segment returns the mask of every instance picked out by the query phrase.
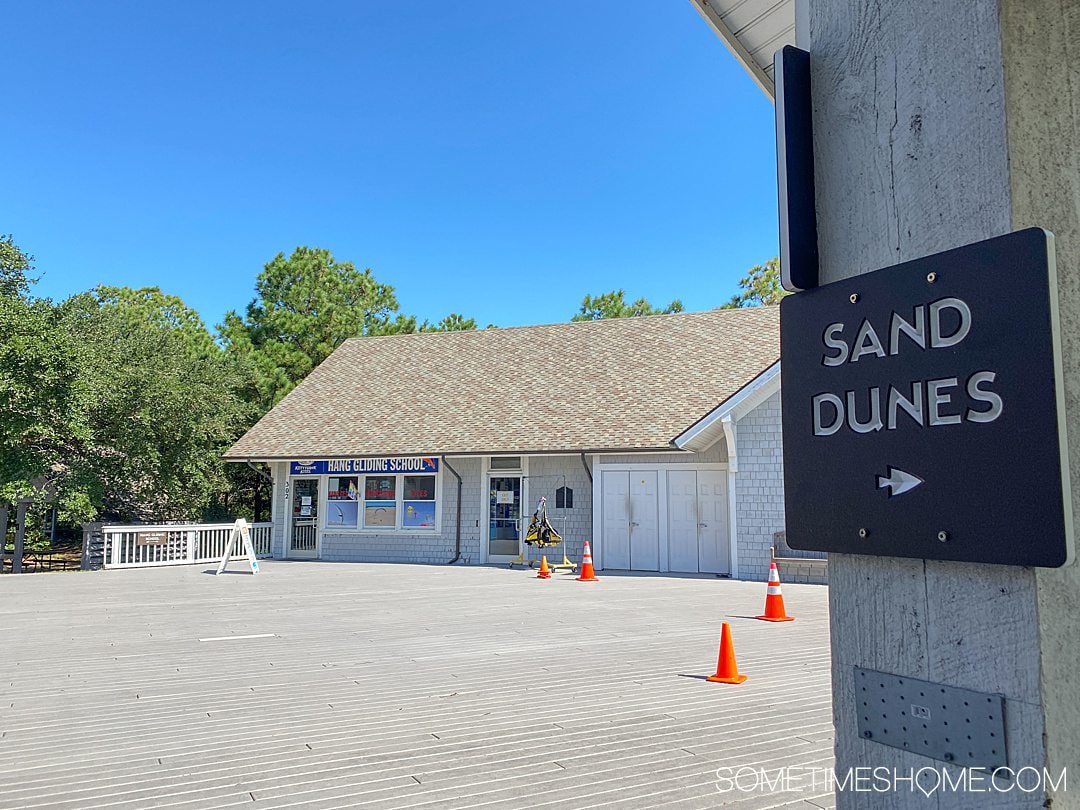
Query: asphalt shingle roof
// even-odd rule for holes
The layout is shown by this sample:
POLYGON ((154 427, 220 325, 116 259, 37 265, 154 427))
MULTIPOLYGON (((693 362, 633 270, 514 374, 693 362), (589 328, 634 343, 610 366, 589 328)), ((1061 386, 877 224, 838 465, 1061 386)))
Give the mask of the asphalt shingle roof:
POLYGON ((671 449, 673 439, 738 391, 779 359, 779 307, 750 308, 475 331, 357 338, 346 341, 229 450, 225 458, 253 460, 415 455, 565 452, 671 449))

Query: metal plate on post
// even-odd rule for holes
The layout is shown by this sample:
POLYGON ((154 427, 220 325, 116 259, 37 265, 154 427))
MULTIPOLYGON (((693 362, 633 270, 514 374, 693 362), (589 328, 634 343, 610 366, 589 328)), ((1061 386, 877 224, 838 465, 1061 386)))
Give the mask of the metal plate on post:
POLYGON ((855 667, 855 688, 859 736, 865 739, 964 767, 992 769, 1007 765, 1003 695, 981 692, 855 667))

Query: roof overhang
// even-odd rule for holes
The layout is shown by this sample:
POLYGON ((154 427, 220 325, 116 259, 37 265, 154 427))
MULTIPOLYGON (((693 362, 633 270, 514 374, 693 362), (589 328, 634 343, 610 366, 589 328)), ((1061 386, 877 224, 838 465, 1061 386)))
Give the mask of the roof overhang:
POLYGON ((783 46, 796 44, 796 15, 807 11, 803 0, 689 0, 692 4, 758 85, 770 98, 774 98, 773 67, 773 54, 783 46))
POLYGON ((735 455, 734 438, 734 427, 736 422, 780 390, 780 361, 778 361, 675 439, 674 443, 679 449, 702 453, 722 438, 727 438, 729 459, 735 455))
MULTIPOLYGON (((684 448, 672 444, 667 446, 647 447, 579 448, 545 449, 516 449, 442 451, 420 450, 404 452, 382 452, 360 451, 351 454, 308 452, 302 455, 303 459, 333 460, 338 459, 402 457, 422 456, 462 458, 478 458, 494 456, 566 456, 571 457, 601 455, 619 455, 673 453, 683 452, 684 448)), ((282 456, 247 456, 226 454, 221 457, 227 463, 277 463, 297 460, 302 457, 297 454, 282 456)), ((687 448, 684 452, 693 452, 687 448)))

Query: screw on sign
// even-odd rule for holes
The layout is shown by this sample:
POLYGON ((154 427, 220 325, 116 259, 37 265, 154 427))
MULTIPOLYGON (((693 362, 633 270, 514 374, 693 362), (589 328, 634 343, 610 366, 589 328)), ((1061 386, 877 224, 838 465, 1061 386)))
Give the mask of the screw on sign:
POLYGON ((797 549, 1022 565, 1061 566, 1071 558, 1073 529, 1063 420, 1064 404, 1052 235, 1040 229, 1029 229, 791 295, 782 301, 783 433, 788 543, 797 549), (1033 542, 1015 543, 1017 536, 1031 537, 1033 542))

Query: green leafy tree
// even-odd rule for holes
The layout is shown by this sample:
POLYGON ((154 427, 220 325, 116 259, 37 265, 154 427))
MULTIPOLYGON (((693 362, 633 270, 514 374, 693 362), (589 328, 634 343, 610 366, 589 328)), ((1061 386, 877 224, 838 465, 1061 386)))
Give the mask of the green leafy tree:
POLYGON ((0 235, 0 296, 27 296, 30 285, 36 280, 29 277, 35 270, 33 257, 21 250, 10 235, 0 235))
POLYGON ((118 322, 138 331, 147 328, 158 329, 184 344, 193 355, 217 355, 221 349, 197 312, 186 305, 180 297, 164 293, 157 287, 137 288, 102 286, 93 289, 93 295, 99 306, 107 308, 118 322))
POLYGON ((0 237, 0 507, 24 496, 56 504, 62 521, 75 522, 93 518, 158 520, 251 515, 251 492, 256 509, 267 493, 265 482, 251 469, 221 462, 222 451, 348 336, 475 329, 475 320, 453 313, 435 324, 400 314, 392 288, 319 249, 299 248, 287 259, 280 254, 262 271, 246 319, 230 311, 217 341, 193 309, 155 287, 137 289, 101 286, 60 303, 32 297, 34 262, 10 237, 0 237))
POLYGON ((392 286, 377 282, 370 269, 357 270, 351 262, 338 262, 327 249, 298 246, 288 258, 279 253, 261 272, 256 282, 256 297, 249 305, 244 317, 230 310, 218 330, 229 352, 249 363, 254 370, 259 413, 269 410, 344 341, 353 337, 476 328, 475 321, 453 313, 435 324, 418 325, 416 317, 401 314, 392 286))
MULTIPOLYGON (((71 469, 71 450, 86 448, 91 442, 82 369, 86 346, 70 338, 55 306, 47 300, 31 300, 26 294, 0 294, 0 505, 27 497, 41 503, 55 482, 71 469)), ((63 516, 70 519, 85 517, 91 505, 85 493, 66 489, 60 493, 59 507, 63 516)))
MULTIPOLYGON (((247 372, 251 383, 246 397, 249 407, 247 428, 278 402, 345 340, 354 337, 420 332, 475 330, 475 320, 453 312, 436 323, 425 321, 419 325, 415 317, 401 314, 392 286, 377 282, 369 268, 359 272, 351 262, 338 262, 328 250, 298 246, 287 259, 281 252, 266 265, 256 281, 256 296, 249 304, 244 317, 233 311, 228 312, 218 330, 228 356, 247 372)), ((228 465, 229 485, 217 509, 229 513, 229 497, 254 492, 254 510, 257 515, 267 494, 265 481, 254 471, 239 465, 228 465)))
POLYGON ((420 332, 469 331, 477 329, 477 324, 474 318, 468 318, 456 313, 451 313, 433 325, 426 321, 418 328, 420 332))
POLYGON ((189 307, 156 289, 99 288, 58 304, 30 296, 29 264, 5 260, 3 288, 0 292, 0 505, 21 496, 56 503, 61 521, 74 522, 102 516, 117 519, 195 519, 229 487, 220 454, 251 419, 243 388, 249 376, 229 358, 189 307))
POLYGON ((248 374, 217 345, 197 314, 177 298, 155 289, 102 288, 71 298, 59 307, 66 333, 83 345, 79 383, 89 440, 82 448, 69 448, 70 490, 82 492, 97 511, 119 519, 165 519, 196 518, 230 486, 220 456, 251 419, 251 409, 245 399, 248 374))
POLYGON ((788 294, 781 285, 779 259, 775 257, 762 264, 753 266, 739 282, 740 292, 732 297, 730 301, 719 308, 725 309, 778 304, 782 298, 788 294))
MULTIPOLYGON (((87 436, 78 405, 78 360, 81 347, 71 343, 61 328, 52 302, 31 298, 33 259, 19 248, 9 235, 0 238, 0 512, 17 500, 28 498, 39 503, 51 494, 51 483, 61 469, 62 455, 56 451, 63 441, 80 442, 87 436)), ((76 511, 85 504, 72 504, 76 511)))
POLYGON ((399 316, 397 300, 391 287, 376 281, 370 270, 359 271, 349 262, 337 262, 327 249, 299 247, 287 258, 280 253, 264 267, 256 282, 256 298, 249 304, 244 318, 233 311, 227 313, 219 331, 228 351, 252 364, 259 396, 258 409, 263 413, 278 402, 343 341, 349 337, 417 331, 415 319, 399 316))
POLYGON ((627 302, 624 290, 619 289, 596 296, 586 295, 583 300, 579 312, 570 319, 575 322, 582 321, 676 313, 684 311, 683 303, 676 299, 664 308, 657 308, 644 298, 640 298, 632 302, 627 302))

